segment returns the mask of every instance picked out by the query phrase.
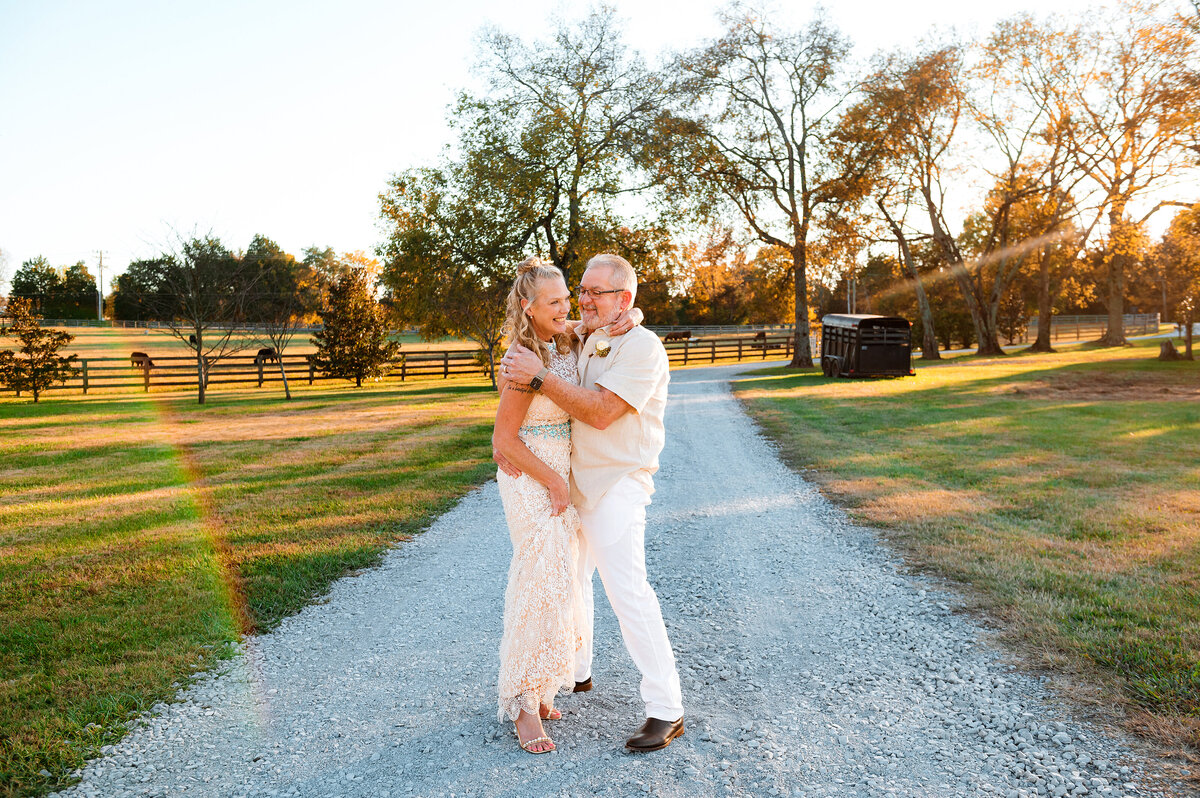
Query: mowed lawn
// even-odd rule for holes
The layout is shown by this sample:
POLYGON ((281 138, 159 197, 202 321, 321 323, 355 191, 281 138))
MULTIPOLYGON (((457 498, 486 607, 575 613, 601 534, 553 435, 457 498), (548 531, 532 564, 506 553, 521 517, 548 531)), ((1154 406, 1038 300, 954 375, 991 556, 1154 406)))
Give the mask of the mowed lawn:
POLYGON ((1126 349, 1067 349, 1060 353, 986 359, 963 357, 937 365, 917 364, 917 377, 892 380, 828 380, 816 372, 760 371, 734 383, 739 397, 795 468, 802 469, 861 522, 884 529, 914 565, 961 582, 1023 651, 1051 667, 1073 671, 1108 699, 1121 697, 1137 723, 1161 741, 1200 751, 1200 363, 1158 363, 1156 341, 1126 349))
POLYGON ((44 397, 40 404, 9 398, 0 400, 0 741, 0 795, 29 795, 65 784, 70 771, 125 731, 123 722, 172 695, 191 673, 225 654, 241 632, 267 629, 323 593, 334 579, 375 562, 386 547, 417 532, 466 491, 494 476, 489 443, 496 395, 482 380, 377 384, 373 387, 296 386, 296 399, 287 403, 279 391, 219 391, 200 407, 193 394, 44 397))

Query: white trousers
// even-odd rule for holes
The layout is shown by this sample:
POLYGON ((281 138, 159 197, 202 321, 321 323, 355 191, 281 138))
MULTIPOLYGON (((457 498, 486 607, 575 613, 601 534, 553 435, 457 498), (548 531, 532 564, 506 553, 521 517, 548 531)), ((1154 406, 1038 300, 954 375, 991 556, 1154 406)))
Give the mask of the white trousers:
POLYGON ((583 681, 591 676, 594 616, 593 574, 598 569, 608 599, 617 617, 626 648, 642 675, 640 690, 647 716, 672 721, 682 717, 683 711, 680 683, 674 657, 655 592, 647 580, 644 551, 645 509, 651 500, 644 487, 630 477, 624 477, 589 511, 580 510, 584 540, 579 548, 579 579, 582 589, 586 619, 582 645, 576 656, 575 681, 583 681))

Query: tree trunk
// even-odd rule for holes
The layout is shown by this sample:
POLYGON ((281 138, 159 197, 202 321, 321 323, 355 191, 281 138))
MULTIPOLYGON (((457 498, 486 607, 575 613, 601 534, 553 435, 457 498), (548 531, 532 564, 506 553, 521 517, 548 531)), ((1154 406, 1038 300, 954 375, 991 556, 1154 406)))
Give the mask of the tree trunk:
POLYGON ((1049 254, 1043 249, 1039 266, 1038 321, 1038 333, 1035 342, 1029 347, 1029 351, 1050 353, 1054 351, 1052 344, 1052 305, 1050 288, 1049 267, 1049 254))
POLYGON ((1110 258, 1106 278, 1106 286, 1108 293, 1108 312, 1107 329, 1100 341, 1103 345, 1112 346, 1124 346, 1127 342, 1124 335, 1123 325, 1124 307, 1125 271, 1124 266, 1125 256, 1121 254, 1115 254, 1110 258))
POLYGON ((497 387, 494 352, 495 352, 495 343, 489 343, 488 347, 489 367, 489 371, 492 389, 496 389, 497 387))
POLYGON ((198 404, 204 404, 206 399, 207 373, 206 364, 202 355, 199 344, 196 346, 196 356, 198 380, 198 404))
POLYGON ((291 400, 290 388, 283 360, 283 353, 277 348, 276 350, 278 358, 277 362, 278 364, 285 390, 285 397, 287 400, 291 400))
POLYGON ((1185 348, 1184 358, 1189 361, 1193 360, 1193 340, 1194 328, 1196 320, 1196 316, 1194 312, 1189 312, 1186 317, 1185 348))
POLYGON ((809 324, 809 310, 807 297, 806 272, 806 244, 802 241, 792 248, 794 276, 795 306, 795 346, 792 360, 789 365, 792 368, 809 368, 813 366, 809 324))
POLYGON ((954 238, 943 227, 940 212, 929 188, 922 185, 922 190, 935 241, 945 262, 949 267, 957 282, 975 328, 978 344, 977 355, 991 356, 1005 354, 1000 346, 994 323, 989 328, 988 319, 984 314, 983 303, 976 293, 974 280, 967 269, 954 238))
POLYGON ((933 318, 927 295, 924 290, 923 284, 914 262, 904 233, 892 218, 881 201, 876 200, 896 239, 901 253, 903 266, 912 280, 922 321, 923 333, 921 360, 941 360, 938 348, 933 318))
POLYGON ((1124 218, 1124 205, 1115 205, 1110 214, 1110 254, 1106 277, 1108 321, 1106 331, 1099 343, 1108 346, 1123 346, 1127 344, 1123 328, 1124 305, 1124 296, 1126 284, 1126 266, 1130 258, 1126 251, 1126 246, 1121 239, 1123 230, 1128 224, 1124 218))

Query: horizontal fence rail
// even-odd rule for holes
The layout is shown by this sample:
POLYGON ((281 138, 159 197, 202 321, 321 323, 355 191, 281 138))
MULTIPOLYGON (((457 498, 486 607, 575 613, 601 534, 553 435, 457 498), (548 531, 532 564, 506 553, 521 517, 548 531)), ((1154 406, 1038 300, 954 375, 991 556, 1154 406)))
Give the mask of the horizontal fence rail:
MULTIPOLYGON (((197 388, 199 368, 195 356, 151 356, 148 361, 133 362, 131 358, 86 358, 75 361, 79 372, 64 384, 52 386, 51 390, 81 391, 85 394, 99 390, 135 391, 139 390, 197 388)), ((290 383, 313 383, 346 380, 320 372, 308 355, 292 355, 284 353, 282 362, 260 359, 254 355, 231 355, 219 359, 208 367, 206 386, 237 385, 263 386, 282 383, 281 364, 290 383)), ((791 356, 794 338, 790 335, 764 335, 759 336, 715 337, 665 342, 669 363, 677 366, 791 356)), ((489 377, 487 358, 472 350, 430 350, 405 353, 392 361, 384 379, 406 381, 412 379, 447 379, 455 377, 489 377)))
POLYGON ((748 324, 744 325, 646 325, 648 329, 661 336, 667 333, 690 332, 695 336, 730 335, 764 332, 770 332, 784 334, 790 334, 795 326, 791 324, 748 324))

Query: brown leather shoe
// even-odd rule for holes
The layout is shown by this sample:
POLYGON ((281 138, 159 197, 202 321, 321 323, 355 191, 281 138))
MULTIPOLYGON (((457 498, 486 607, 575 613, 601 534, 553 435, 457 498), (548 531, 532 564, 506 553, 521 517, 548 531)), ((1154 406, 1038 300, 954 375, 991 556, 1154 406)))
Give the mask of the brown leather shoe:
POLYGON ((572 691, 576 693, 590 691, 593 687, 591 676, 589 678, 581 682, 576 682, 572 691))
POLYGON ((636 734, 627 740, 626 747, 629 751, 640 752, 648 752, 662 749, 668 746, 673 739, 684 734, 683 718, 673 721, 669 721, 656 718, 648 718, 636 734))

